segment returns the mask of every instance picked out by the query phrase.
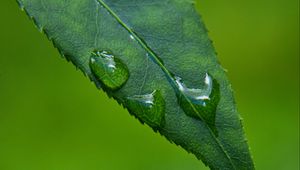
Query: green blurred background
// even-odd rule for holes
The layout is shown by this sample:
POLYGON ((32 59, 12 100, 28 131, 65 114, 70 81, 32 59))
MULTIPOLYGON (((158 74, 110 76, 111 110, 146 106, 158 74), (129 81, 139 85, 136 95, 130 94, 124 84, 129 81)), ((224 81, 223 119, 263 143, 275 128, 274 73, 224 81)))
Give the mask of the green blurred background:
MULTIPOLYGON (((143 126, 114 101, 110 99, 102 92, 98 91, 95 87, 80 71, 76 71, 74 66, 62 59, 49 41, 35 29, 33 24, 24 13, 20 11, 14 0, 0 0, 0 47, 1 51, 0 56, 0 170, 195 170, 208 169, 192 155, 187 153, 182 149, 170 143, 159 135, 154 133, 147 126, 143 126)), ((299 13, 299 0, 234 0, 230 1, 216 0, 200 0, 199 8, 218 52, 222 65, 229 70, 228 75, 234 89, 238 107, 241 114, 257 170, 297 170, 299 166, 299 13)))

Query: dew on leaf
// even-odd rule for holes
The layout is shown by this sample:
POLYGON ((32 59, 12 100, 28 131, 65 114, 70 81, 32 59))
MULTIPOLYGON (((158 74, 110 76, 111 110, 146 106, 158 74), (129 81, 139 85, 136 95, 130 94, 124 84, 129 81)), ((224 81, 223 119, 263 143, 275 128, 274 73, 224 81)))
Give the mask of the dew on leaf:
POLYGON ((127 97, 126 101, 126 105, 129 111, 134 115, 141 121, 147 124, 156 130, 158 128, 163 126, 165 119, 164 121, 165 113, 165 102, 163 97, 159 90, 156 90, 152 92, 153 93, 142 95, 136 95, 128 97, 127 97))
POLYGON ((111 90, 116 90, 120 88, 121 86, 125 84, 129 77, 129 72, 127 67, 120 59, 116 58, 113 54, 106 51, 93 51, 91 55, 89 64, 91 69, 93 73, 100 82, 106 87, 111 90))
POLYGON ((216 112, 217 108, 220 98, 220 91, 218 82, 214 79, 207 73, 206 73, 204 78, 204 82, 202 87, 200 88, 189 88, 185 85, 180 77, 175 77, 175 81, 178 88, 180 92, 177 96, 178 97, 178 101, 181 107, 187 115, 206 122, 209 127, 211 128, 214 133, 216 133, 215 120, 216 112))
POLYGON ((130 39, 134 40, 135 39, 133 35, 130 35, 130 39))

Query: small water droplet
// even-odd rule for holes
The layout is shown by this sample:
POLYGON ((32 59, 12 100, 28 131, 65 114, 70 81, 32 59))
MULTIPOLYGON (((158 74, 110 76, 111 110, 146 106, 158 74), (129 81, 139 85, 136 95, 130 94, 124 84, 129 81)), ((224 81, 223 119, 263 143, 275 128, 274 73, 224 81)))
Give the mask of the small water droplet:
POLYGON ((134 40, 135 39, 133 35, 130 35, 130 39, 134 40))
POLYGON ((129 75, 129 72, 127 67, 120 59, 116 58, 113 54, 106 51, 93 51, 91 55, 89 64, 92 71, 98 80, 102 82, 104 86, 110 89, 111 90, 116 90, 120 88, 121 86, 125 84, 128 79, 129 75))
POLYGON ((156 130, 164 124, 165 104, 165 102, 159 90, 156 90, 152 92, 153 93, 142 95, 137 95, 129 97, 127 97, 126 104, 127 107, 130 112, 131 113, 135 115, 139 120, 147 124, 156 130))
POLYGON ((175 81, 178 87, 180 92, 178 95, 178 101, 183 109, 187 115, 201 120, 206 122, 211 129, 216 133, 215 120, 216 111, 220 98, 220 91, 218 82, 214 79, 207 73, 205 75, 203 88, 189 88, 183 83, 181 78, 179 77, 175 77, 175 81), (191 102, 192 103, 194 107, 191 106, 191 102))

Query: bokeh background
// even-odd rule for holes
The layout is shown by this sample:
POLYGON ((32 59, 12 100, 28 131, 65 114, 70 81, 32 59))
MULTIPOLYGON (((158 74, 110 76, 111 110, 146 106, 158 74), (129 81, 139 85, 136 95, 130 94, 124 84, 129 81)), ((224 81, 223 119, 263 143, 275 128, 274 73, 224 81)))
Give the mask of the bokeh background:
MULTIPOLYGON (((208 169, 192 155, 187 153, 182 149, 170 143, 159 135, 152 132, 147 126, 143 126, 114 101, 110 99, 102 92, 97 90, 80 71, 76 71, 74 66, 61 58, 56 50, 43 34, 39 33, 25 13, 20 11, 14 0, 0 0, 0 148, 0 170, 195 170, 208 169)), ((244 119, 243 122, 257 170, 297 170, 299 166, 299 0, 233 0, 229 1, 217 0, 201 0, 198 6, 218 53, 222 65, 229 70, 228 74, 233 86, 239 111, 244 119)))

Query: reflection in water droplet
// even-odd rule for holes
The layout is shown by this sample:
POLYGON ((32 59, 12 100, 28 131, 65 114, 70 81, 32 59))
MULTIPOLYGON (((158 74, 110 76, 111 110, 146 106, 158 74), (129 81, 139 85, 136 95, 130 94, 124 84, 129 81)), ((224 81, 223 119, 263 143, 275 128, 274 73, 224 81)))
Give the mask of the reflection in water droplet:
POLYGON ((195 102, 204 106, 206 105, 206 101, 209 100, 210 100, 210 96, 212 89, 213 84, 212 82, 212 78, 207 74, 206 73, 205 82, 204 80, 205 86, 203 89, 191 89, 186 87, 184 83, 181 82, 181 78, 179 77, 175 77, 175 80, 178 86, 180 91, 185 94, 188 98, 193 100, 195 102))
POLYGON ((92 71, 99 81, 101 81, 105 87, 109 88, 110 90, 114 90, 118 89, 123 85, 125 84, 128 79, 129 75, 129 72, 127 67, 121 60, 117 58, 112 54, 106 51, 94 51, 91 55, 89 64, 92 71))
POLYGON ((215 120, 216 111, 220 98, 220 91, 218 82, 214 79, 208 74, 206 73, 205 75, 203 88, 187 88, 185 84, 182 81, 180 77, 175 77, 175 80, 180 92, 180 94, 178 94, 178 101, 183 109, 187 115, 201 120, 205 121, 212 130, 216 133, 215 120), (194 107, 191 106, 191 102, 192 103, 194 107))
POLYGON ((165 104, 165 102, 159 90, 154 90, 151 94, 139 95, 132 96, 127 98, 126 103, 126 105, 129 111, 133 114, 141 121, 147 124, 156 130, 164 124, 165 104))

